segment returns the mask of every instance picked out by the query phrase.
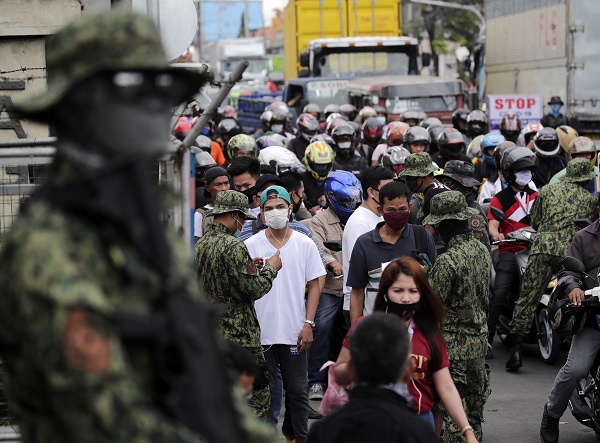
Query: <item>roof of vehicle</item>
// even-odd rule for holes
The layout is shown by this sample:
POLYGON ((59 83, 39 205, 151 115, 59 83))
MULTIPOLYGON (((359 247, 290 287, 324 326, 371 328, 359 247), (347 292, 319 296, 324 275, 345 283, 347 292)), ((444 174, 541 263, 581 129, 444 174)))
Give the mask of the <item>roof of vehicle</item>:
POLYGON ((414 45, 418 45, 418 40, 413 37, 398 36, 394 37, 378 36, 360 36, 356 37, 321 38, 312 40, 308 43, 308 49, 325 46, 330 47, 346 47, 350 46, 359 47, 363 46, 367 47, 376 46, 414 45))
POLYGON ((349 92, 368 93, 380 93, 385 96, 413 96, 411 97, 419 96, 424 97, 428 96, 451 95, 463 93, 463 82, 460 80, 447 79, 431 76, 421 76, 411 75, 409 76, 389 75, 383 76, 362 77, 349 80, 346 87, 349 92))

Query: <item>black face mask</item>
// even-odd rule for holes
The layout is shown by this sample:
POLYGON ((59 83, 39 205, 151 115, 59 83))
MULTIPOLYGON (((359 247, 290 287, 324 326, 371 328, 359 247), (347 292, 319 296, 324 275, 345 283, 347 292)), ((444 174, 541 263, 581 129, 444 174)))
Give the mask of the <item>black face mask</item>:
POLYGON ((420 300, 414 303, 408 304, 402 304, 393 302, 385 295, 385 300, 387 304, 387 312, 396 315, 405 321, 410 321, 419 312, 421 304, 420 305, 420 300))
POLYGON ((411 192, 416 193, 418 189, 421 186, 416 182, 418 181, 418 177, 407 177, 405 181, 405 183, 411 192))
POLYGON ((303 198, 299 198, 299 200, 296 204, 296 202, 292 200, 293 206, 292 212, 295 214, 297 213, 302 205, 303 201, 303 198))
POLYGON ((451 238, 457 235, 469 233, 469 225, 467 220, 442 220, 435 228, 442 239, 447 246, 451 238))
POLYGON ((252 204, 253 202, 253 198, 256 193, 256 186, 253 186, 241 192, 247 196, 249 204, 252 204))

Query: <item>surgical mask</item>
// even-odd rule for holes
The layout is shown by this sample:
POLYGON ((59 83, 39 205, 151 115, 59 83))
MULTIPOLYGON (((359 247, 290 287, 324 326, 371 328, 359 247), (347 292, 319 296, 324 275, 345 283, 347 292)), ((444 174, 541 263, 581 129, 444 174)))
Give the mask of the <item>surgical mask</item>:
POLYGON ((352 144, 351 142, 340 142, 342 143, 338 143, 338 147, 341 149, 350 149, 352 144))
POLYGON ((532 171, 530 170, 522 170, 524 171, 520 171, 516 172, 515 177, 516 175, 515 182, 516 184, 523 187, 529 184, 532 179, 533 175, 532 171))
POLYGON ((561 105, 559 104, 552 104, 551 106, 551 110, 550 113, 557 118, 560 113, 561 105))
POLYGON ((275 229, 283 229, 289 221, 289 209, 274 209, 264 213, 265 221, 268 227, 275 229))
POLYGON ((387 306, 386 312, 396 315, 405 321, 411 321, 415 315, 419 312, 421 305, 420 300, 414 303, 409 304, 395 303, 388 299, 387 294, 384 298, 386 302, 387 306))
POLYGON ((383 116, 380 116, 376 117, 376 118, 381 125, 385 125, 386 123, 386 118, 383 116))
POLYGON ((235 237, 238 238, 240 237, 242 232, 241 229, 243 226, 243 222, 242 224, 239 220, 239 216, 233 219, 236 223, 236 230, 234 234, 235 237))
POLYGON ((409 219, 410 213, 409 211, 391 211, 383 214, 383 217, 386 225, 390 228, 395 231, 400 231, 405 228, 407 224, 409 219))
POLYGON ((271 126, 271 130, 275 133, 281 133, 283 130, 283 125, 279 124, 276 124, 271 126))

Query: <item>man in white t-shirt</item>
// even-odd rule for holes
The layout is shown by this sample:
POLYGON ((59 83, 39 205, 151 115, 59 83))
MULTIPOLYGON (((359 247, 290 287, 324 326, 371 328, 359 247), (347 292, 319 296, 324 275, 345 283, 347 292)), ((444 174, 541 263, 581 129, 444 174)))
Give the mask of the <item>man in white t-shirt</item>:
POLYGON ((197 209, 194 215, 194 232, 195 242, 197 242, 203 234, 207 225, 204 215, 204 213, 213 208, 213 203, 216 199, 216 195, 221 191, 230 189, 230 180, 226 170, 220 167, 214 167, 207 170, 204 177, 205 184, 204 191, 206 197, 210 196, 211 202, 200 209, 197 209))
POLYGON ((349 269, 350 258, 356 241, 361 235, 371 231, 375 228, 378 223, 383 221, 380 211, 379 196, 379 189, 386 184, 393 181, 393 173, 384 167, 376 166, 366 170, 361 181, 363 192, 364 201, 360 207, 355 210, 348 220, 344 229, 342 240, 342 261, 344 277, 344 289, 343 287, 344 299, 343 310, 347 323, 350 324, 350 300, 351 288, 346 286, 349 269))
MULTIPOLYGON (((273 404, 276 388, 277 368, 280 368, 287 397, 288 397, 295 439, 299 443, 304 443, 307 437, 309 404, 308 400, 307 353, 313 340, 312 330, 320 295, 318 279, 326 274, 317 246, 310 238, 289 228, 289 217, 291 213, 291 200, 288 192, 281 186, 271 186, 263 191, 260 198, 261 212, 268 227, 244 241, 251 256, 267 258, 279 251, 282 263, 282 267, 274 281, 271 290, 262 298, 254 303, 261 330, 261 341, 269 374, 269 380, 273 404), (308 287, 308 296, 305 302, 305 287, 308 287)), ((272 405, 268 416, 273 417, 272 405)))

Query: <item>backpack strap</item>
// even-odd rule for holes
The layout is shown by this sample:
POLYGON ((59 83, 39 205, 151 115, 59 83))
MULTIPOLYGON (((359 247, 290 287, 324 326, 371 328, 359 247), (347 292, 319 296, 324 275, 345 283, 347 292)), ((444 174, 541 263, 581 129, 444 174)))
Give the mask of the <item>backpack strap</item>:
POLYGON ((432 266, 430 258, 428 257, 427 250, 428 239, 427 232, 424 226, 414 224, 412 225, 416 248, 413 252, 413 257, 420 262, 423 266, 430 267, 432 266))

